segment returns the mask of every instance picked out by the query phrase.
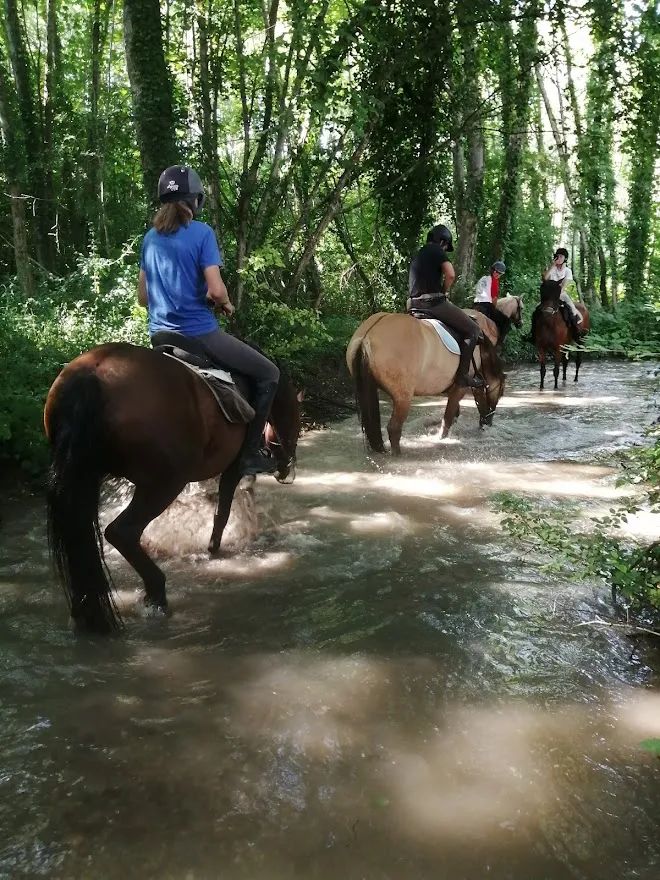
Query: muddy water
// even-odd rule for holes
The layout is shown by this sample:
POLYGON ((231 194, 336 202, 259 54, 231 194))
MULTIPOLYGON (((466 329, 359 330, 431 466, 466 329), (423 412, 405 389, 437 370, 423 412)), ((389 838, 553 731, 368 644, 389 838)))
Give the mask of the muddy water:
POLYGON ((231 558, 210 562, 199 552, 208 538, 210 501, 200 492, 151 533, 168 575, 173 616, 166 620, 141 617, 130 571, 110 557, 128 627, 123 638, 105 643, 74 639, 67 629, 62 601, 47 567, 42 511, 35 502, 6 508, 0 539, 0 877, 189 879, 380 878, 513 878, 659 878, 660 763, 638 747, 641 739, 660 735, 660 696, 653 673, 616 632, 576 624, 608 610, 598 588, 554 579, 508 542, 486 500, 504 488, 606 508, 618 494, 603 454, 627 443, 652 419, 650 369, 636 365, 586 364, 580 385, 538 395, 536 372, 527 367, 512 373, 492 431, 478 432, 475 412, 466 406, 452 439, 439 445, 432 421, 442 412, 433 401, 418 401, 404 432, 403 459, 366 457, 354 418, 302 440, 298 481, 290 488, 265 481, 242 495, 231 558), (254 497, 261 524, 256 538, 251 519, 254 497))

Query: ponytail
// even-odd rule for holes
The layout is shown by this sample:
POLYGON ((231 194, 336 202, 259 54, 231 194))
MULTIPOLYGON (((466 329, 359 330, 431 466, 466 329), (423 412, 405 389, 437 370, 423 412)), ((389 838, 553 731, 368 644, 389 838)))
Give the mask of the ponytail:
POLYGON ((176 201, 163 204, 158 210, 153 220, 153 226, 159 234, 168 234, 176 232, 183 225, 187 225, 193 218, 193 213, 189 205, 184 201, 176 201))

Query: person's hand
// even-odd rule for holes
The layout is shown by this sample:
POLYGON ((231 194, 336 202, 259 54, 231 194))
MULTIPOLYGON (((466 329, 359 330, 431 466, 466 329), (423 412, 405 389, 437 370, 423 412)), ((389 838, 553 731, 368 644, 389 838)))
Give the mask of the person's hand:
POLYGON ((235 313, 235 308, 231 302, 231 301, 227 300, 227 301, 220 304, 221 312, 228 317, 230 317, 235 313))

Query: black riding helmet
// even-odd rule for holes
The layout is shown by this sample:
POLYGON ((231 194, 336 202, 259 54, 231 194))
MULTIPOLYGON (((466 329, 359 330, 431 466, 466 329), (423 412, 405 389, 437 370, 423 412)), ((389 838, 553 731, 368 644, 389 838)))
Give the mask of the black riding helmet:
POLYGON ((568 260, 569 256, 567 249, 563 248, 558 248, 555 253, 554 256, 555 258, 560 255, 564 256, 565 260, 568 260))
POLYGON ((453 245, 453 240, 451 231, 444 225, 440 224, 433 227, 427 234, 427 243, 447 243, 446 251, 451 252, 454 250, 453 245))
POLYGON ((202 210, 205 199, 203 184, 197 172, 187 166, 171 166, 164 170, 160 176, 158 184, 158 199, 163 203, 179 201, 184 201, 188 204, 195 215, 202 210))
POLYGON ((501 275, 505 274, 506 270, 506 266, 505 266, 504 262, 498 260, 493 263, 491 267, 491 271, 497 271, 501 275))

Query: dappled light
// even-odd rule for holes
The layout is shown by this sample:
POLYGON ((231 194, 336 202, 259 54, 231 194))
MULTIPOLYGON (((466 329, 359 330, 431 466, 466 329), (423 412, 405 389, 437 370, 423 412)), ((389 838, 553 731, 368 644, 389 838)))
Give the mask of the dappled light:
MULTIPOLYGON (((592 405, 548 409, 526 390, 533 368, 511 379, 520 405, 503 410, 491 431, 478 431, 473 411, 460 418, 449 444, 428 428, 429 405, 414 409, 402 457, 367 455, 355 417, 300 441, 297 482, 287 487, 262 477, 240 490, 233 515, 239 547, 211 560, 205 551, 216 503, 215 482, 190 488, 148 536, 169 581, 170 615, 145 610, 137 576, 112 552, 107 554, 126 631, 106 642, 74 638, 65 625, 60 596, 48 572, 42 521, 29 504, 8 533, 0 561, 0 656, 4 670, 0 699, 21 694, 3 728, 5 798, 0 814, 25 865, 36 863, 30 844, 34 817, 49 815, 41 835, 54 844, 39 864, 56 877, 59 864, 83 866, 93 859, 99 877, 132 876, 137 858, 151 877, 216 876, 219 864, 228 879, 308 877, 479 878, 487 872, 497 878, 609 877, 611 865, 619 866, 631 814, 640 837, 650 841, 657 830, 658 760, 639 744, 660 735, 660 705, 639 646, 609 626, 608 596, 599 584, 575 582, 544 568, 543 559, 506 535, 490 497, 499 492, 521 494, 573 513, 581 506, 604 515, 630 488, 616 487, 609 452, 629 442, 650 415, 639 397, 617 390, 619 417, 594 379, 592 405), (125 833, 128 823, 139 841, 138 850, 125 833), (22 805, 9 815, 6 804, 22 805)), ((630 533, 649 534, 656 524, 644 511, 630 519, 630 533)), ((124 486, 106 497, 103 521, 127 498, 124 486)), ((631 387, 645 376, 637 366, 623 371, 631 387)))

